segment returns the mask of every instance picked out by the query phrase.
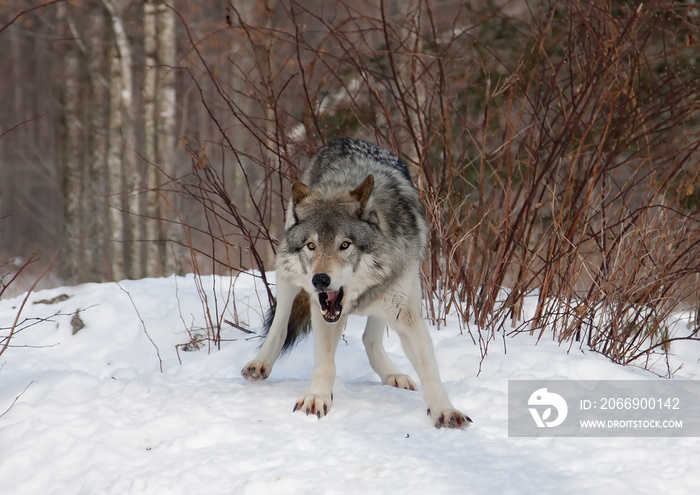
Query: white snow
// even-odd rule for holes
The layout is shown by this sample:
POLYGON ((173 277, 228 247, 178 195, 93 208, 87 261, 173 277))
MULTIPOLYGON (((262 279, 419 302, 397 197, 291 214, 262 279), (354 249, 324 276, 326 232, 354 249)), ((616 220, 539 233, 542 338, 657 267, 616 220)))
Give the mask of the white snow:
MULTIPOLYGON (((311 338, 278 363, 267 381, 250 384, 241 377, 240 368, 254 357, 259 341, 227 324, 220 350, 206 347, 191 353, 175 346, 189 341, 188 330, 206 326, 192 276, 51 289, 31 294, 21 318, 40 318, 12 338, 10 347, 0 359, 0 494, 71 494, 379 494, 396 493, 441 494, 700 493, 700 477, 697 467, 700 438, 509 438, 507 430, 507 387, 509 379, 662 379, 638 368, 618 366, 596 353, 570 347, 524 335, 492 342, 479 374, 480 352, 467 335, 461 335, 454 316, 439 330, 431 328, 443 380, 455 406, 470 414, 475 426, 463 431, 435 430, 425 413, 426 407, 419 393, 383 387, 369 366, 361 342, 362 318, 351 318, 336 357, 338 370, 333 408, 325 419, 291 412, 297 398, 306 388, 312 367, 311 338), (71 318, 77 309, 85 327, 73 336, 71 318), (52 304, 34 304, 63 294, 71 298, 52 304)), ((235 314, 230 303, 223 317, 258 331, 265 297, 260 280, 244 274, 234 282, 235 314)), ((698 378, 700 346, 679 342, 673 364, 679 378, 698 378)), ((23 299, 0 300, 0 332, 6 336, 23 299)), ((390 355, 403 371, 416 378, 393 333, 385 341, 390 355)), ((229 286, 225 277, 203 277, 204 286, 210 290, 214 282, 222 304, 229 286)))

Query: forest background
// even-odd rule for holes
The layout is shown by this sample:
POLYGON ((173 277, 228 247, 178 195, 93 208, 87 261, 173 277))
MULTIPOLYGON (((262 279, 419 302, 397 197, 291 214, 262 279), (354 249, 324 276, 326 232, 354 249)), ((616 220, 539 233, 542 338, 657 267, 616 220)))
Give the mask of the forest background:
POLYGON ((348 135, 371 140, 398 153, 406 161, 420 191, 431 227, 429 254, 423 267, 427 316, 438 325, 451 310, 460 314, 464 332, 482 346, 498 332, 534 332, 551 325, 556 339, 589 346, 619 363, 643 363, 678 339, 697 339, 700 304, 700 92, 699 7, 695 1, 603 2, 574 1, 342 0, 171 1, 147 0, 0 0, 0 296, 41 286, 165 276, 174 273, 228 273, 255 268, 264 284, 279 239, 289 186, 314 150, 332 138, 348 135), (695 312, 688 332, 680 334, 668 326, 668 317, 681 307, 695 312), (520 316, 524 294, 538 294, 536 315, 525 323, 520 316), (474 332, 466 323, 472 316, 478 325, 474 332))

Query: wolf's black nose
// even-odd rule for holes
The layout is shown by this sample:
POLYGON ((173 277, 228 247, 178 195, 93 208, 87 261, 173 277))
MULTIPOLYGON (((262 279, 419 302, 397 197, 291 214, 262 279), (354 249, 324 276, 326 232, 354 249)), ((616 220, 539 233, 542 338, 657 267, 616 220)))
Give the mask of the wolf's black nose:
POLYGON ((315 289, 319 291, 324 291, 330 286, 331 280, 329 276, 324 273, 320 273, 322 274, 317 274, 312 277, 312 284, 315 289))

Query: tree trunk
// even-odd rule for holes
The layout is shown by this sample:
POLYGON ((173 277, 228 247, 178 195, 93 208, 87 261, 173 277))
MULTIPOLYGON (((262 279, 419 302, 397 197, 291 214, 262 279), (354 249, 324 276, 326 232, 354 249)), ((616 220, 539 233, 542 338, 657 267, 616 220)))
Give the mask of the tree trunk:
POLYGON ((88 146, 87 183, 85 187, 85 200, 92 206, 84 208, 86 236, 85 263, 91 270, 88 280, 96 282, 104 281, 109 278, 104 254, 108 245, 108 236, 105 228, 109 223, 109 212, 106 199, 108 194, 107 177, 107 152, 108 140, 107 131, 109 124, 109 43, 107 18, 100 3, 92 4, 87 31, 87 62, 90 87, 89 94, 89 106, 87 146, 88 146))
POLYGON ((58 93, 58 103, 60 110, 60 117, 58 121, 57 157, 62 169, 63 208, 65 237, 62 256, 63 278, 68 284, 73 284, 84 279, 85 264, 81 261, 82 247, 82 216, 81 212, 82 194, 83 162, 80 150, 81 146, 80 97, 79 81, 80 71, 78 48, 74 41, 69 41, 72 37, 70 26, 70 4, 58 4, 58 39, 62 39, 62 62, 63 74, 58 93))
POLYGON ((110 69, 110 92, 109 134, 107 160, 108 172, 108 185, 107 189, 109 201, 109 232, 111 236, 110 251, 110 277, 115 280, 120 280, 126 277, 124 241, 125 235, 124 214, 125 210, 124 179, 123 163, 121 157, 123 145, 123 138, 121 133, 123 116, 120 110, 121 105, 120 86, 121 61, 116 46, 111 46, 110 69))
MULTIPOLYGON (((175 12, 163 3, 159 3, 157 10, 158 34, 158 92, 157 151, 160 165, 169 180, 176 177, 175 155, 174 150, 176 145, 175 137, 176 83, 175 77, 176 49, 175 27, 176 21, 175 12)), ((160 254, 164 272, 168 274, 175 272, 176 264, 176 259, 180 250, 178 241, 182 236, 181 226, 175 221, 176 201, 177 195, 165 191, 163 197, 165 203, 161 211, 161 217, 165 222, 162 229, 164 241, 160 245, 160 254), (168 248, 168 239, 173 247, 172 253, 168 248)))
POLYGON ((144 112, 148 190, 146 231, 147 247, 146 272, 148 276, 157 276, 174 272, 176 264, 171 251, 169 253, 167 239, 178 239, 180 227, 174 222, 175 218, 172 213, 175 197, 162 188, 162 184, 175 176, 174 152, 175 104, 175 84, 174 69, 176 52, 175 33, 175 16, 173 11, 164 4, 155 0, 146 0, 144 4, 144 30, 146 61, 146 73, 144 85, 144 112))
POLYGON ((138 278, 142 275, 141 234, 142 216, 139 191, 141 184, 141 176, 136 159, 135 144, 132 61, 131 49, 122 18, 124 3, 117 0, 102 0, 110 16, 114 38, 114 49, 112 55, 110 103, 110 142, 108 156, 108 166, 110 170, 110 195, 113 199, 111 217, 113 240, 112 244, 113 254, 112 266, 113 276, 117 279, 125 277, 138 278), (124 216, 124 210, 129 215, 124 216))
POLYGON ((158 188, 160 162, 156 152, 157 140, 157 96, 158 86, 157 67, 158 31, 156 15, 156 0, 144 0, 144 28, 145 72, 143 89, 144 121, 144 139, 147 174, 147 210, 145 222, 146 232, 146 276, 157 276, 161 274, 160 251, 159 247, 161 238, 161 217, 160 198, 158 188))

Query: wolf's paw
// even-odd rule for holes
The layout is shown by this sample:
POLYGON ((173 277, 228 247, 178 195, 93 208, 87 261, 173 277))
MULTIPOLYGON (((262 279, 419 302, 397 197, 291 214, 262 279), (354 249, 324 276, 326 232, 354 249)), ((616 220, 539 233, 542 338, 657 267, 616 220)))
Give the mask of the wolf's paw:
POLYGON ((414 391, 416 390, 416 386, 414 382, 408 375, 402 374, 392 374, 386 376, 383 381, 384 384, 387 385, 402 389, 412 390, 414 391))
POLYGON ((436 428, 456 428, 463 429, 469 427, 473 422, 468 416, 455 409, 445 409, 436 414, 432 413, 428 408, 427 413, 433 421, 436 428))
POLYGON ((307 415, 312 414, 316 415, 319 419, 327 415, 332 403, 333 398, 332 394, 328 395, 322 394, 305 394, 299 398, 294 407, 293 412, 300 411, 305 412, 307 415))
POLYGON ((262 362, 258 361, 252 361, 247 363, 241 371, 242 376, 249 380, 254 381, 264 380, 268 377, 271 370, 270 366, 262 362))

